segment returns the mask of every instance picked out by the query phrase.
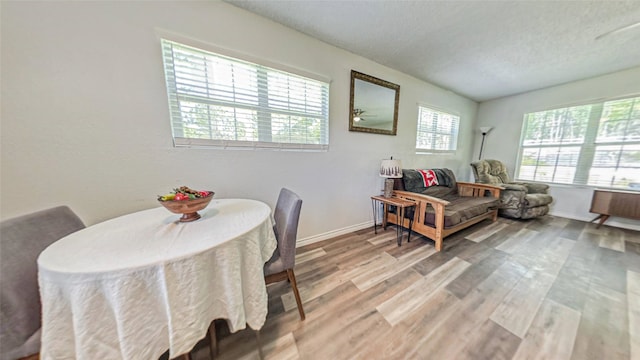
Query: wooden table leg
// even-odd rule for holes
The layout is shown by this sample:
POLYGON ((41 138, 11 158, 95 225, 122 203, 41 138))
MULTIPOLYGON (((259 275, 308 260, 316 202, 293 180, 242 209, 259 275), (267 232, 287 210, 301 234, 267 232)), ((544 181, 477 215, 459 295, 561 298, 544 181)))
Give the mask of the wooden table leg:
POLYGON ((213 360, 218 353, 217 335, 216 330, 215 324, 215 320, 213 320, 210 325, 208 331, 209 338, 210 342, 209 348, 210 354, 210 358, 213 360))
MULTIPOLYGON (((412 230, 413 220, 413 216, 411 219, 410 217, 409 225, 408 242, 410 242, 410 238, 412 230)), ((415 216, 415 209, 414 211, 414 218, 415 216)))
POLYGON ((383 204, 383 214, 382 225, 384 230, 386 230, 387 226, 387 222, 388 206, 387 204, 383 204))
POLYGON ((398 227, 396 228, 397 234, 397 240, 398 246, 401 246, 403 230, 403 226, 402 226, 404 219, 404 208, 400 206, 396 206, 396 212, 397 218, 398 220, 396 226, 398 227))
POLYGON ((378 213, 377 212, 377 204, 376 200, 372 199, 373 217, 374 215, 373 223, 374 221, 374 234, 377 234, 377 217, 378 213))
POLYGON ((609 218, 609 215, 602 215, 598 224, 596 227, 596 229, 599 229, 602 224, 609 218))

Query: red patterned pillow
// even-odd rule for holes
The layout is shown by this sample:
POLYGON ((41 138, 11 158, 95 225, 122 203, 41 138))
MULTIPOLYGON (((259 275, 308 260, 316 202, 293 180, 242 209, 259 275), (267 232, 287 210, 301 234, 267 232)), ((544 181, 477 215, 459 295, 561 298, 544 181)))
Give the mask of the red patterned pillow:
POLYGON ((430 186, 439 185, 438 179, 435 172, 432 170, 417 170, 421 175, 423 180, 424 186, 425 188, 430 186))

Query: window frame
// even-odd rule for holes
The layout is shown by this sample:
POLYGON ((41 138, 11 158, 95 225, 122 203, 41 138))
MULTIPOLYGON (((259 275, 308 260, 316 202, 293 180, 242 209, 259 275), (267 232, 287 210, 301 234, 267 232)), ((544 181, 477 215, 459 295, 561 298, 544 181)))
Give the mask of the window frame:
MULTIPOLYGON (((283 65, 275 64, 197 41, 191 39, 172 36, 160 33, 159 37, 167 95, 169 100, 170 124, 174 147, 189 147, 223 149, 252 149, 298 151, 327 151, 329 146, 329 112, 330 82, 327 78, 283 65), (208 96, 192 96, 179 89, 180 77, 175 74, 176 53, 173 46, 192 51, 203 57, 204 66, 209 66, 208 59, 223 59, 234 66, 241 66, 253 71, 258 82, 252 85, 260 105, 251 105, 233 100, 227 102, 208 96), (242 130, 236 126, 231 129, 233 139, 213 136, 213 132, 209 132, 210 138, 186 135, 177 131, 185 125, 183 104, 191 100, 191 106, 206 107, 207 114, 201 116, 201 120, 211 125, 225 122, 218 116, 210 113, 213 107, 223 107, 233 110, 231 116, 238 124, 239 108, 250 113, 244 117, 245 123, 250 124, 252 133, 248 137, 253 139, 237 139, 242 130), (300 111, 286 110, 271 104, 269 86, 261 86, 261 81, 267 81, 270 85, 274 75, 289 84, 288 90, 297 89, 290 83, 299 82, 303 83, 301 90, 307 90, 307 86, 317 87, 317 94, 303 93, 303 101, 316 100, 318 112, 311 114, 306 110, 300 111), (307 127, 294 135, 301 135, 286 141, 272 140, 272 127, 279 123, 284 132, 284 138, 292 135, 295 130, 293 121, 312 122, 316 129, 314 136, 309 142, 305 137, 311 130, 307 127)), ((208 87, 223 84, 215 81, 208 75, 196 78, 208 87)), ((294 98, 300 94, 290 92, 284 105, 291 107, 296 104, 294 98)), ((235 87, 228 93, 237 95, 235 87)))
MULTIPOLYGON (((527 112, 523 114, 522 124, 514 177, 515 181, 541 182, 561 186, 566 186, 609 189, 631 191, 640 191, 640 189, 627 186, 616 186, 610 181, 608 185, 590 183, 590 171, 594 168, 596 152, 599 146, 620 146, 619 157, 624 153, 622 149, 625 145, 640 146, 640 139, 634 140, 598 141, 598 136, 605 113, 605 105, 612 102, 635 99, 630 111, 640 103, 640 94, 634 94, 617 97, 596 99, 562 106, 527 112), (583 140, 578 143, 561 143, 524 145, 528 122, 527 117, 532 114, 566 110, 589 105, 589 112, 585 126, 583 140), (554 165, 554 172, 557 171, 559 158, 562 153, 559 149, 571 147, 578 148, 576 164, 571 182, 565 182, 543 180, 536 180, 525 177, 521 174, 526 149, 532 149, 559 148, 554 165)), ((620 169, 619 161, 613 171, 616 172, 620 169)), ((634 117, 630 116, 626 121, 633 121, 634 117)), ((540 165, 536 164, 536 171, 540 165)))
MULTIPOLYGON (((418 103, 417 108, 417 116, 416 131, 415 148, 416 154, 455 154, 457 151, 460 138, 460 127, 462 120, 462 116, 456 111, 445 110, 439 107, 422 103, 418 103), (451 136, 451 140, 449 142, 449 148, 447 149, 424 148, 418 147, 418 143, 420 136, 423 132, 420 130, 421 126, 421 119, 422 109, 425 109, 429 111, 454 117, 457 118, 453 124, 450 132, 443 133, 443 135, 451 136)), ((437 135, 437 131, 426 132, 430 133, 432 137, 437 135)), ((436 127, 434 130, 438 130, 437 124, 436 127)))

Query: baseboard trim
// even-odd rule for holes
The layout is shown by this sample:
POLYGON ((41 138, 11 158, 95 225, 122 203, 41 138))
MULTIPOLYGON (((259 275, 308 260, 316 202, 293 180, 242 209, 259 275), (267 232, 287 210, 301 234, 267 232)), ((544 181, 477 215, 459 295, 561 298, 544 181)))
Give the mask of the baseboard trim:
POLYGON ((317 242, 325 240, 338 236, 364 229, 365 228, 373 226, 373 221, 369 221, 367 222, 353 225, 339 229, 329 231, 321 234, 315 235, 297 240, 296 247, 299 247, 311 244, 317 242))

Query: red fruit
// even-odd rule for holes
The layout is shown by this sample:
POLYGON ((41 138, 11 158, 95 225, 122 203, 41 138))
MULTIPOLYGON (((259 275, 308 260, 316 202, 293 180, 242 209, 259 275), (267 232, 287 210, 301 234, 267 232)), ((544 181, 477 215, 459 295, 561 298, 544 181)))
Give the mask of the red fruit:
POLYGON ((180 201, 187 200, 190 198, 184 194, 180 193, 177 193, 174 198, 174 201, 180 201))
POLYGON ((207 197, 209 194, 209 192, 207 191, 199 191, 199 195, 202 197, 207 197))

